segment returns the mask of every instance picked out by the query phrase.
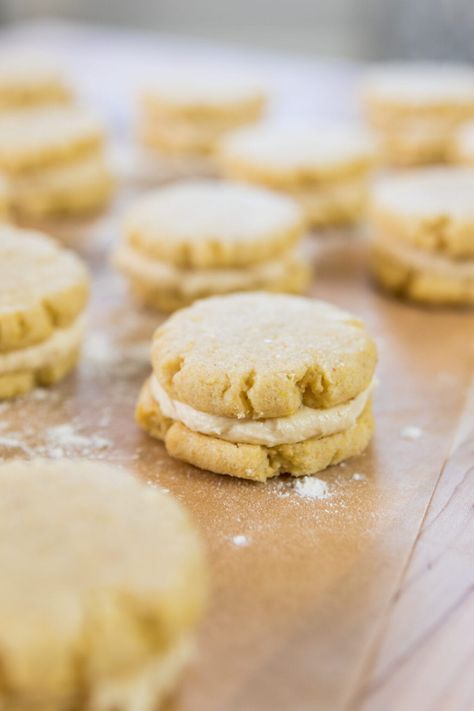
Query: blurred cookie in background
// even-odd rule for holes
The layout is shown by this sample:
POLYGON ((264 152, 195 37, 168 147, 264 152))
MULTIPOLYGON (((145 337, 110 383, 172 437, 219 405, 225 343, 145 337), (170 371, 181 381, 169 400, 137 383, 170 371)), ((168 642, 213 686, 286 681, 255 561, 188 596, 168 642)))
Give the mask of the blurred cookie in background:
POLYGON ((474 166, 474 120, 460 126, 453 139, 451 147, 451 158, 456 163, 474 166))
POLYGON ((361 86, 361 98, 368 121, 379 136, 385 161, 390 165, 403 166, 429 164, 446 162, 449 158, 450 143, 454 133, 461 123, 474 117, 474 68, 467 65, 424 63, 395 63, 376 66, 366 74, 361 86))
POLYGON ((199 174, 209 174, 214 172, 212 154, 219 139, 230 131, 258 120, 262 117, 267 99, 261 87, 249 77, 234 73, 216 72, 197 73, 180 71, 154 76, 142 90, 140 98, 139 135, 141 142, 172 174, 183 177, 199 174))
POLYGON ((288 194, 300 204, 310 225, 317 227, 325 227, 356 224, 365 214, 367 199, 368 181, 376 160, 376 146, 370 134, 360 128, 351 125, 307 124, 290 123, 285 125, 263 125, 238 131, 221 141, 219 145, 218 160, 223 174, 232 178, 257 183, 288 194))
POLYGON ((302 293, 309 284, 310 268, 300 251, 299 243, 303 235, 305 224, 299 205, 288 198, 260 187, 236 183, 200 179, 183 181, 159 188, 139 199, 125 215, 123 240, 113 256, 113 262, 129 281, 133 293, 144 304, 163 311, 171 311, 189 304, 198 298, 237 291, 262 290, 302 293))
POLYGON ((4 175, 0 174, 0 223, 9 221, 11 217, 11 211, 10 190, 7 178, 4 175))
POLYGON ((26 110, 0 113, 0 170, 8 177, 12 209, 19 221, 30 225, 45 218, 68 217, 93 213, 104 207, 110 197, 113 185, 113 179, 106 160, 104 147, 105 139, 104 129, 100 121, 90 113, 78 107, 66 106, 62 107, 43 107, 26 110))
POLYGON ((418 168, 385 177, 375 184, 372 197, 371 231, 372 235, 372 260, 375 277, 384 288, 393 293, 415 301, 432 304, 474 305, 474 168, 418 168))
POLYGON ((0 55, 0 111, 6 110, 28 108, 39 106, 70 103, 73 98, 73 94, 60 67, 60 62, 52 57, 44 53, 15 50, 1 50, 0 55))

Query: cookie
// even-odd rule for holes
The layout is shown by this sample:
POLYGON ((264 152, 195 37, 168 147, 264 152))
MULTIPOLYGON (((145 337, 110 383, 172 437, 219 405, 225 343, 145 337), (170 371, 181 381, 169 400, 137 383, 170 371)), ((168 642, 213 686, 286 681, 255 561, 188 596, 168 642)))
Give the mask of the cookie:
POLYGON ((121 244, 114 254, 113 261, 129 280, 134 293, 147 305, 167 311, 182 307, 201 297, 228 292, 261 289, 265 290, 299 292, 305 289, 309 280, 309 268, 296 248, 304 229, 303 215, 297 204, 285 197, 261 188, 235 183, 226 183, 209 180, 194 180, 173 184, 154 191, 138 201, 124 218, 124 236, 121 244))
POLYGON ((0 399, 13 397, 28 391, 38 384, 47 385, 57 381, 72 369, 78 359, 84 331, 84 311, 89 291, 87 270, 79 258, 70 252, 60 248, 51 239, 39 233, 3 226, 0 230, 0 399))
POLYGON ((426 168, 409 171, 381 179, 374 187, 372 199, 371 231, 372 237, 373 270, 378 281, 390 291, 414 300, 427 303, 474 304, 474 170, 467 168, 426 168))
POLYGON ((7 179, 4 175, 0 175, 0 222, 8 221, 10 214, 10 192, 7 179))
POLYGON ((91 114, 76 107, 47 107, 0 114, 0 169, 8 176, 13 211, 21 218, 40 218, 48 216, 79 214, 96 210, 104 205, 110 195, 113 181, 104 156, 104 137, 102 125, 91 114))
POLYGON ((377 66, 369 71, 362 83, 361 92, 362 101, 369 122, 378 134, 385 160, 392 165, 406 166, 445 162, 449 159, 450 144, 457 128, 462 122, 474 117, 474 69, 466 65, 426 63, 396 63, 377 66))
POLYGON ((21 108, 26 108, 43 105, 69 103, 72 99, 72 93, 58 67, 58 62, 43 54, 28 52, 11 52, 3 51, 0 55, 0 111, 21 108))
POLYGON ((474 120, 462 125, 460 129, 456 133, 453 139, 451 147, 451 157, 456 163, 474 166, 474 120))
POLYGON ((356 223, 362 216, 366 206, 368 177, 375 161, 376 148, 370 136, 363 131, 354 127, 338 125, 303 126, 290 124, 248 128, 234 133, 221 141, 218 150, 218 161, 223 174, 238 179, 260 184, 286 193, 298 201, 305 212, 308 222, 314 226, 325 226, 356 223))
POLYGON ((142 92, 141 99, 141 122, 139 131, 143 142, 148 146, 161 152, 176 155, 184 154, 197 155, 208 154, 212 152, 218 139, 228 131, 257 120, 261 117, 265 103, 265 95, 259 86, 248 78, 236 74, 209 72, 198 74, 194 71, 184 72, 174 72, 156 76, 142 92))
POLYGON ((143 387, 138 402, 136 414, 138 423, 153 436, 163 439, 169 454, 206 470, 261 481, 281 473, 297 476, 313 473, 365 450, 372 432, 371 392, 376 361, 375 345, 358 319, 326 303, 294 296, 251 293, 205 299, 175 314, 156 331, 152 346, 153 374, 143 387))
POLYGON ((0 465, 0 565, 3 573, 0 597, 0 652, 2 660, 1 708, 12 709, 41 708, 50 711, 82 710, 154 711, 175 686, 193 651, 193 629, 202 612, 207 588, 202 546, 182 507, 159 488, 147 486, 115 467, 95 462, 37 460, 29 462, 12 462, 0 465))

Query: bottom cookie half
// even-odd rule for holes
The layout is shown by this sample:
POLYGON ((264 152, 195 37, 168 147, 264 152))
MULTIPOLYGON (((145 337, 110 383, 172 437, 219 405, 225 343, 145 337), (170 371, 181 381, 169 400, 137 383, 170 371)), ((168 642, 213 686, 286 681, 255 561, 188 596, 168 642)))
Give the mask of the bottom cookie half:
POLYGON ((253 444, 238 444, 195 432, 181 424, 164 417, 151 393, 148 380, 143 387, 139 397, 136 413, 137 422, 143 429, 153 436, 164 441, 167 451, 171 456, 212 472, 258 481, 262 481, 280 474, 290 474, 294 476, 303 476, 313 474, 353 456, 360 455, 366 448, 374 431, 374 422, 372 412, 372 405, 370 400, 354 425, 345 431, 321 438, 315 437, 296 443, 269 447, 253 444))

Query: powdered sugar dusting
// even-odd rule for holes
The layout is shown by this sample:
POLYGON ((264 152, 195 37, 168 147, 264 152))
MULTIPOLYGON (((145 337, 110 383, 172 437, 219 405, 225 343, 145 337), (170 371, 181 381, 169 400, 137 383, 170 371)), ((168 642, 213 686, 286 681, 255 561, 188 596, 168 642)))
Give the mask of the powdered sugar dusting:
POLYGON ((245 547, 249 545, 250 541, 250 540, 247 535, 239 534, 238 535, 234 535, 232 538, 232 542, 235 546, 240 547, 245 547))
POLYGON ((409 425, 404 427, 400 430, 400 435, 403 439, 412 440, 417 440, 422 436, 423 432, 420 427, 416 426, 409 425))
POLYGON ((309 499, 321 500, 329 498, 331 495, 327 483, 323 480, 316 477, 307 476, 296 480, 294 487, 297 494, 301 497, 309 499))

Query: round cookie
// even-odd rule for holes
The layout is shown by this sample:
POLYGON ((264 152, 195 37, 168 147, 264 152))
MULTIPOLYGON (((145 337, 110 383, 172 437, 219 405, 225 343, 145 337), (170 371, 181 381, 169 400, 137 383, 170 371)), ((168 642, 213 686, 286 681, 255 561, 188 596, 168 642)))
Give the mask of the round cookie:
POLYGON ((467 168, 425 168, 386 176, 375 184, 372 193, 372 217, 377 233, 408 243, 424 251, 441 255, 457 260, 468 259, 474 257, 474 170, 467 168))
POLYGON ((55 462, 38 460, 31 462, 13 462, 0 465, 0 565, 3 573, 0 594, 0 652, 2 660, 2 683, 0 687, 0 704, 10 709, 41 708, 50 711, 66 711, 73 708, 95 711, 113 708, 122 711, 152 711, 171 692, 192 652, 192 631, 202 612, 207 587, 201 544, 184 511, 171 497, 106 464, 89 462, 55 462))
POLYGON ((375 161, 375 145, 371 137, 363 130, 341 125, 302 126, 290 125, 262 126, 240 130, 222 140, 219 145, 218 160, 224 174, 237 179, 258 183, 288 193, 300 203, 310 223, 316 226, 350 223, 358 220, 365 209, 367 194, 367 177, 375 161))
POLYGON ((297 204, 285 197, 262 188, 236 183, 226 183, 210 180, 193 180, 165 186, 142 198, 129 212, 124 221, 124 236, 121 244, 114 254, 113 261, 128 279, 135 295, 148 306, 168 311, 188 305, 199 298, 236 291, 263 290, 302 293, 309 283, 310 268, 294 245, 302 235, 304 224, 302 213, 297 204))
POLYGON ((424 63, 396 63, 381 65, 369 71, 362 85, 362 98, 369 122, 379 134, 382 149, 387 160, 394 165, 416 165, 445 162, 449 158, 450 146, 454 131, 464 121, 474 116, 474 70, 467 65, 424 63))
POLYGON ((39 53, 3 51, 0 55, 0 110, 70 102, 72 97, 70 89, 66 84, 57 63, 47 56, 39 53))
POLYGON ((72 253, 61 248, 51 239, 39 233, 5 226, 0 228, 0 398, 11 397, 25 392, 37 384, 48 384, 57 380, 72 368, 78 358, 84 327, 82 315, 88 296, 88 273, 81 260, 72 253))
POLYGON ((311 473, 362 451, 367 445, 373 429, 370 394, 376 360, 376 350, 362 323, 350 315, 326 303, 292 296, 251 293, 202 300, 174 315, 157 330, 152 345, 153 376, 144 385, 137 405, 137 419, 140 425, 154 436, 163 439, 170 454, 212 471, 261 481, 280 473, 299 475, 311 473))

